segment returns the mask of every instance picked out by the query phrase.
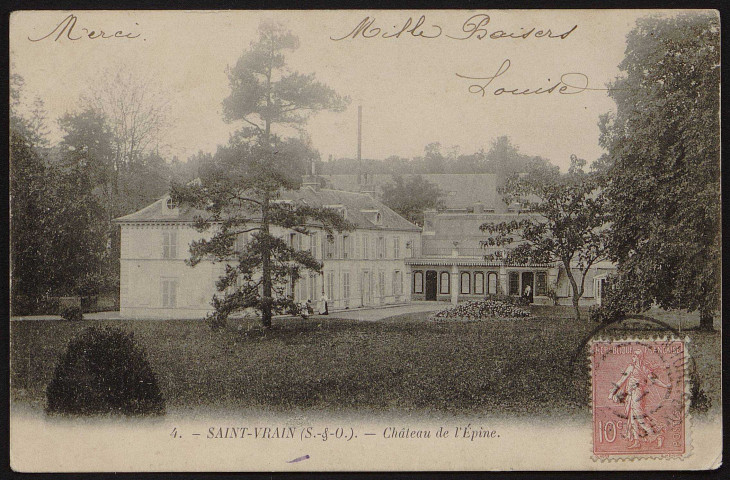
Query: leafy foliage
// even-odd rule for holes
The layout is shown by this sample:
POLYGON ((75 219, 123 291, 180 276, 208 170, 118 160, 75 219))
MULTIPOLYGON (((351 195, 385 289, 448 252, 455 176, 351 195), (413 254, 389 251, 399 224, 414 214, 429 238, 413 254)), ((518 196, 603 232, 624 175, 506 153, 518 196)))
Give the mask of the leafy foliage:
POLYGON ((165 409, 164 401, 157 383, 157 379, 146 358, 145 350, 135 343, 133 334, 126 334, 120 329, 108 327, 89 327, 77 337, 71 340, 55 369, 53 377, 46 390, 47 402, 46 411, 50 414, 94 415, 99 414, 150 415, 163 414, 165 409))
POLYGON ((605 202, 598 189, 598 175, 583 171, 585 161, 573 156, 568 174, 561 175, 557 167, 542 163, 534 163, 526 174, 512 176, 503 189, 505 202, 509 204, 519 203, 521 219, 496 223, 485 223, 479 228, 489 235, 482 243, 484 247, 494 251, 486 256, 493 260, 500 259, 509 264, 522 264, 560 262, 572 287, 576 320, 580 319, 579 300, 584 293, 585 279, 590 267, 605 256, 605 202), (580 276, 576 278, 573 269, 580 271, 580 276))
POLYGON ((383 185, 382 189, 383 193, 382 198, 383 203, 391 208, 412 223, 422 226, 424 221, 424 211, 430 209, 438 209, 443 207, 443 192, 434 184, 429 182, 419 175, 406 178, 399 175, 395 175, 392 183, 383 185))
POLYGON ((611 85, 610 95, 618 105, 616 115, 606 114, 601 119, 601 143, 609 152, 600 162, 606 177, 605 194, 609 202, 611 220, 610 255, 618 263, 621 282, 631 287, 632 296, 624 299, 633 311, 646 310, 654 301, 666 309, 699 310, 707 327, 712 328, 711 314, 720 306, 720 138, 719 134, 720 32, 719 17, 714 13, 687 13, 668 18, 650 17, 639 20, 627 40, 626 56, 619 67, 624 74, 611 85))
POLYGON ((525 171, 531 163, 548 163, 547 159, 537 156, 531 156, 521 153, 508 136, 501 136, 492 140, 488 149, 481 148, 473 153, 460 153, 458 147, 445 148, 438 141, 425 145, 423 154, 409 158, 393 156, 380 160, 363 158, 359 161, 355 158, 335 158, 317 165, 317 171, 327 175, 342 174, 352 174, 360 169, 371 174, 409 175, 428 174, 495 174, 502 178, 506 178, 513 174, 525 171))

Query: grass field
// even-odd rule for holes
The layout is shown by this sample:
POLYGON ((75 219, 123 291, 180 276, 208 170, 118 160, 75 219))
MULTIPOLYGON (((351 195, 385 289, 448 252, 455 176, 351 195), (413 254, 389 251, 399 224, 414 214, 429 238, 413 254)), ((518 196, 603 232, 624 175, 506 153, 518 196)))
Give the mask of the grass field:
MULTIPOLYGON (((427 320, 425 314, 409 314, 377 322, 359 322, 332 318, 276 319, 273 330, 265 333, 253 321, 233 320, 225 330, 214 333, 205 322, 190 320, 152 321, 23 321, 11 323, 11 399, 41 409, 45 402, 45 391, 57 359, 71 338, 88 325, 111 325, 130 331, 145 348, 169 408, 195 407, 288 409, 292 407, 337 410, 363 409, 408 411, 412 410, 517 415, 539 412, 541 416, 589 412, 589 378, 587 348, 580 349, 595 324, 586 320, 580 323, 559 316, 512 320, 491 320, 476 322, 453 321, 435 322, 427 320)), ((720 405, 720 332, 686 331, 702 388, 713 408, 720 405)), ((659 328, 613 330, 607 335, 648 337, 660 333, 659 328)))

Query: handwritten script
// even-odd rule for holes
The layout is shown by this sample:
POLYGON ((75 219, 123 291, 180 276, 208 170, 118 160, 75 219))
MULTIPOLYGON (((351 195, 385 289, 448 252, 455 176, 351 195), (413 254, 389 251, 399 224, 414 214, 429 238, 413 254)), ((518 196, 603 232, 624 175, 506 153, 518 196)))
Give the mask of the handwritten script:
POLYGON ((548 94, 572 95, 579 94, 585 91, 606 91, 609 89, 601 88, 589 88, 589 77, 582 73, 577 72, 563 73, 558 81, 552 81, 548 77, 548 85, 535 88, 530 88, 492 85, 497 79, 504 76, 509 70, 511 66, 511 60, 505 59, 493 75, 485 76, 469 76, 456 73, 459 78, 476 81, 468 86, 468 92, 484 97, 489 91, 495 96, 505 95, 522 96, 548 94))
POLYGON ((27 37, 30 42, 38 42, 49 39, 55 42, 59 42, 63 39, 73 41, 103 39, 134 39, 140 37, 141 33, 126 32, 122 30, 115 30, 112 32, 106 32, 100 29, 94 29, 83 27, 77 27, 78 18, 75 14, 70 14, 59 23, 56 24, 50 32, 43 36, 36 38, 27 37))
POLYGON ((346 34, 335 37, 331 36, 330 39, 334 41, 342 41, 348 39, 373 39, 377 38, 390 39, 397 39, 403 37, 414 37, 426 39, 434 39, 443 36, 456 40, 465 40, 474 39, 478 40, 489 39, 493 40, 502 39, 520 39, 543 38, 565 40, 577 29, 579 25, 574 25, 561 33, 555 33, 549 28, 540 28, 536 26, 521 27, 518 31, 510 31, 498 29, 491 30, 487 28, 491 21, 491 17, 487 14, 475 14, 464 21, 459 31, 448 32, 442 25, 435 23, 427 23, 425 15, 421 15, 416 21, 412 16, 408 18, 403 22, 389 27, 378 23, 375 17, 366 16, 346 34))

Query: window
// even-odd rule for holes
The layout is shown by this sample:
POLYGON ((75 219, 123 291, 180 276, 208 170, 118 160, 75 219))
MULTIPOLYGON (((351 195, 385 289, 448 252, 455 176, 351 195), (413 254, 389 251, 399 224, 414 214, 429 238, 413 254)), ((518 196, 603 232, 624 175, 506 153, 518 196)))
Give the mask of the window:
POLYGON ((349 299, 350 297, 350 273, 348 272, 343 272, 342 275, 343 299, 349 299))
POLYGON ((384 258, 385 242, 385 238, 381 236, 377 238, 376 251, 377 258, 381 259, 384 258))
POLYGON ((161 282, 162 306, 164 308, 175 308, 176 306, 177 293, 178 283, 177 279, 165 279, 163 278, 161 282))
POLYGON ((415 271, 413 275, 413 293, 416 294, 422 294, 423 292, 423 272, 419 271, 415 271))
POLYGON ((342 258, 346 260, 349 256, 350 248, 350 239, 349 235, 343 235, 342 238, 342 258))
POLYGON ((449 294, 450 292, 450 276, 449 272, 441 272, 440 277, 440 293, 443 294, 449 294))
POLYGON ((234 244, 234 251, 237 252, 241 252, 244 250, 245 246, 248 242, 248 236, 249 236, 248 232, 244 232, 237 235, 234 244))
POLYGON ((163 232, 163 258, 168 259, 172 259, 177 258, 177 232, 163 232))
POLYGON ((396 236, 393 240, 394 256, 395 260, 400 258, 400 238, 396 236))
POLYGON ((300 293, 299 298, 301 301, 305 301, 307 299, 311 298, 309 295, 308 289, 307 278, 303 276, 298 283, 299 285, 299 291, 300 293))
POLYGON ((324 248, 325 253, 324 257, 327 259, 335 258, 335 239, 333 235, 327 235, 327 237, 324 248))
POLYGON ((543 296, 547 295, 547 272, 536 272, 535 281, 536 285, 535 286, 535 294, 539 296, 543 296))
POLYGON ((488 275, 488 293, 491 294, 497 294, 497 274, 494 272, 490 272, 488 275))
POLYGON ((173 210, 176 208, 178 208, 178 204, 171 199, 173 198, 168 198, 166 202, 166 207, 171 210, 173 210))
POLYGON ((471 274, 468 272, 462 272, 460 276, 460 294, 471 294, 471 274))
POLYGON ((318 236, 316 232, 315 232, 310 235, 310 249, 312 257, 317 258, 317 244, 318 236))
POLYGON ((368 253, 369 247, 369 238, 368 234, 363 236, 362 251, 362 258, 364 259, 368 259, 369 257, 368 253))
POLYGON ((381 269, 378 274, 378 292, 380 296, 381 297, 385 297, 385 272, 381 269))
POLYGON ((509 272, 509 295, 520 295, 519 282, 519 272, 509 272))
POLYGON ((402 272, 397 270, 393 272, 393 294, 397 296, 402 294, 403 293, 402 288, 402 272))
POLYGON ((474 275, 474 294, 480 294, 478 295, 484 294, 484 273, 482 272, 476 272, 474 275))
POLYGON ((335 296, 334 295, 335 292, 334 287, 334 282, 335 276, 334 272, 330 271, 326 273, 326 295, 329 300, 334 300, 335 296))

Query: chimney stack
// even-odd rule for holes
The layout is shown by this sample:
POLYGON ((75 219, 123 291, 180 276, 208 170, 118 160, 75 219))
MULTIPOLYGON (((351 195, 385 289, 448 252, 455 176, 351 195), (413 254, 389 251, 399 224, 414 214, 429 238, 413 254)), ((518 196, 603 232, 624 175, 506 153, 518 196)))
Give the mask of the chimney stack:
POLYGON ((311 170, 310 175, 304 175, 303 180, 302 187, 307 187, 311 188, 315 191, 319 191, 320 185, 319 178, 316 173, 316 160, 312 158, 311 165, 311 170))

